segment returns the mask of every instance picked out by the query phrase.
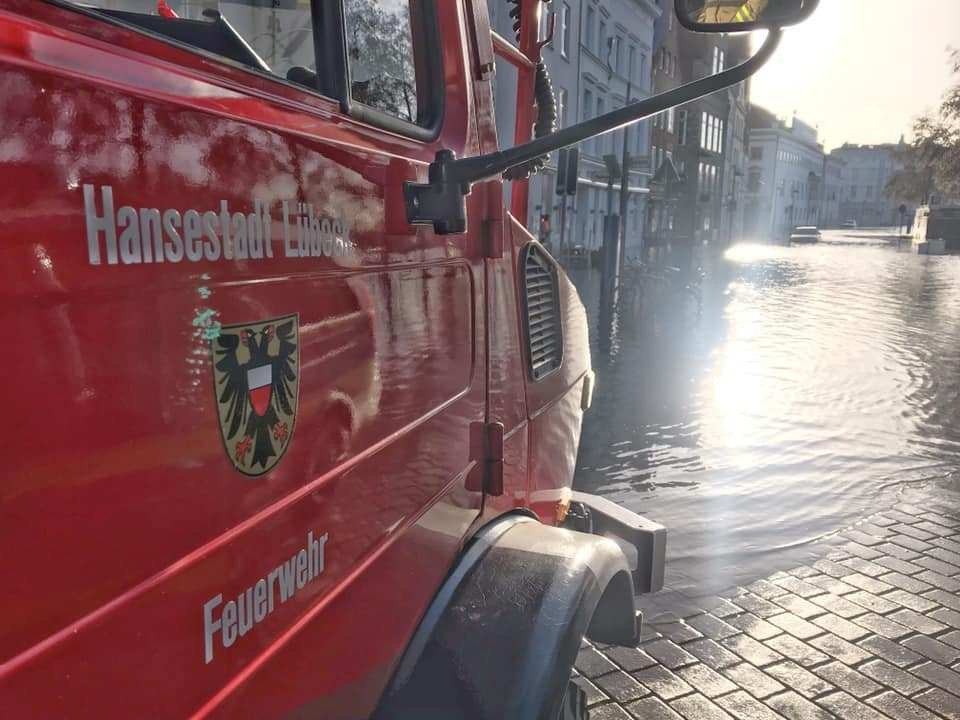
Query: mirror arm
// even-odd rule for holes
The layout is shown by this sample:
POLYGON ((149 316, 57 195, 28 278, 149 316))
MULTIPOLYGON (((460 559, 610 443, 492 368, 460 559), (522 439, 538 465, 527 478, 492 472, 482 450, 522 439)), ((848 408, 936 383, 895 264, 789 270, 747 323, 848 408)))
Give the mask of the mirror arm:
POLYGON ((459 159, 449 150, 439 150, 429 168, 429 182, 425 184, 405 182, 404 189, 408 223, 413 224, 431 224, 437 234, 453 234, 466 232, 466 197, 473 183, 501 175, 508 169, 537 157, 611 131, 743 81, 765 64, 777 47, 783 31, 772 28, 762 45, 754 55, 739 65, 623 107, 512 148, 483 155, 459 159))

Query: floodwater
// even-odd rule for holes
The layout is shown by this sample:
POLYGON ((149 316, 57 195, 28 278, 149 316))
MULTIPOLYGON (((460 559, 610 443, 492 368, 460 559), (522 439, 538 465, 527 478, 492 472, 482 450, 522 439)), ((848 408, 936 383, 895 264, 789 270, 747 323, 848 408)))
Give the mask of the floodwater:
POLYGON ((803 561, 814 543, 893 503, 905 488, 960 480, 960 256, 918 257, 876 231, 827 232, 817 246, 736 244, 721 257, 699 259, 704 271, 645 281, 643 297, 628 290, 608 349, 601 351, 596 325, 600 277, 596 270, 571 271, 592 316, 592 341, 598 384, 593 407, 585 417, 576 481, 577 489, 599 493, 668 527, 667 586, 693 596, 748 582, 803 561))

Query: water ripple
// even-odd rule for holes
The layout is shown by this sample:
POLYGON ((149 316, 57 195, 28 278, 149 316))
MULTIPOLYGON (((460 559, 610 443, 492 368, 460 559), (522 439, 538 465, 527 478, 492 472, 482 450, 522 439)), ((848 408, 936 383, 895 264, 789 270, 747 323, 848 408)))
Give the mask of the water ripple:
MULTIPOLYGON (((905 252, 874 236, 862 238, 829 233, 818 246, 736 245, 723 258, 701 259, 707 272, 700 286, 701 302, 690 302, 689 294, 662 288, 619 316, 613 355, 594 354, 599 379, 593 410, 586 416, 577 475, 577 487, 599 493, 666 524, 670 530, 668 582, 675 587, 705 590, 755 578, 798 556, 810 542, 835 533, 890 502, 902 487, 956 478, 960 457, 960 257, 924 257, 905 252)), ((584 269, 573 274, 588 307, 596 310, 599 275, 584 269)))

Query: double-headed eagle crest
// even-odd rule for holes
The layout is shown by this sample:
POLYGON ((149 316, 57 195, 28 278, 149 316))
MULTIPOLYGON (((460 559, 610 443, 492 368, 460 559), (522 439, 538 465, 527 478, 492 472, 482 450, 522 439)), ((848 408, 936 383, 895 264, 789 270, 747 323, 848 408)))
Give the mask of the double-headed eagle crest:
POLYGON ((275 466, 290 444, 294 426, 298 399, 299 359, 298 315, 291 315, 261 322, 223 325, 217 338, 212 341, 212 360, 220 429, 227 455, 238 471, 251 476, 262 475, 275 466))

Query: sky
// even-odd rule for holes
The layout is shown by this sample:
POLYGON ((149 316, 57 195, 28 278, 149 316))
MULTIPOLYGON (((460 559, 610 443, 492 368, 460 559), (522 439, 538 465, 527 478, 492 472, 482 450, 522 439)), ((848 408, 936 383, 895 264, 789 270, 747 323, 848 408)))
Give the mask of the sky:
MULTIPOLYGON (((820 129, 820 139, 828 150, 847 142, 868 144, 897 141, 903 132, 909 141, 913 118, 936 107, 950 82, 947 46, 960 47, 960 0, 822 0, 819 8, 806 23, 786 29, 780 47, 768 63, 752 78, 751 100, 787 119, 794 115, 820 129)), ((753 41, 763 40, 760 33, 753 41)))

